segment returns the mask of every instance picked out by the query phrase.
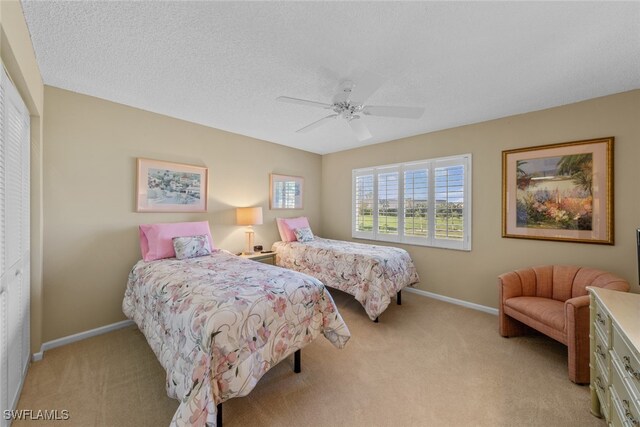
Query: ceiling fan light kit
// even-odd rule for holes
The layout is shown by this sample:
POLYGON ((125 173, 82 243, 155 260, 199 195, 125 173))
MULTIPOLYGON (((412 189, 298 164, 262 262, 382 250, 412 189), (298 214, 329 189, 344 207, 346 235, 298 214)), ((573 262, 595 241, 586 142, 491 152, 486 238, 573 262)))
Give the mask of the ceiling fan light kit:
POLYGON ((369 116, 418 119, 424 114, 424 108, 420 107, 392 106, 369 106, 364 104, 364 100, 379 88, 380 76, 374 76, 377 78, 370 78, 360 86, 347 79, 340 84, 338 93, 333 98, 333 103, 331 104, 284 96, 279 96, 276 100, 283 102, 331 110, 335 112, 297 130, 296 133, 306 133, 321 126, 332 119, 342 118, 348 123, 359 141, 364 141, 370 139, 372 135, 361 118, 360 114, 369 116))

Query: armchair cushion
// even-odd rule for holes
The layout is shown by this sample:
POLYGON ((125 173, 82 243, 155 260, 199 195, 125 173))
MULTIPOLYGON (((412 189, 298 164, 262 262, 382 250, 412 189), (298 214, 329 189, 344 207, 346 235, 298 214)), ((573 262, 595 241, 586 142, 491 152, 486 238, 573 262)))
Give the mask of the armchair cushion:
POLYGON ((548 336, 566 345, 566 338, 565 329, 566 325, 565 308, 565 304, 561 302, 546 298, 534 297, 516 297, 505 301, 504 314, 523 323, 548 336))
POLYGON ((505 301, 505 305, 527 316, 551 327, 561 332, 565 330, 565 303, 548 298, 532 297, 516 297, 505 301))

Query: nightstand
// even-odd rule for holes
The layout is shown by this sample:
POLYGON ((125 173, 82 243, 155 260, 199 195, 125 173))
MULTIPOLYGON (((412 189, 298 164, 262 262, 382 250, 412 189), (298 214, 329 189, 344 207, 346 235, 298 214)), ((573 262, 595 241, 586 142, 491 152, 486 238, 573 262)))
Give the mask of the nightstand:
POLYGON ((267 264, 275 265, 275 252, 267 253, 262 253, 258 252, 250 255, 238 255, 242 258, 248 259, 259 262, 267 264))

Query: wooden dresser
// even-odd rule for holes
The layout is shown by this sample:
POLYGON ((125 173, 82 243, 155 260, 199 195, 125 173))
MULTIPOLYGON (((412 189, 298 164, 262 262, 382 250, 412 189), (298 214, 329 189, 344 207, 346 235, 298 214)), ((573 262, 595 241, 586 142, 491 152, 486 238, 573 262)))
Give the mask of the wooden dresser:
POLYGON ((590 295, 590 314, 591 318, 590 337, 591 412, 598 417, 604 417, 610 426, 640 427, 640 295, 592 287, 588 288, 590 295))

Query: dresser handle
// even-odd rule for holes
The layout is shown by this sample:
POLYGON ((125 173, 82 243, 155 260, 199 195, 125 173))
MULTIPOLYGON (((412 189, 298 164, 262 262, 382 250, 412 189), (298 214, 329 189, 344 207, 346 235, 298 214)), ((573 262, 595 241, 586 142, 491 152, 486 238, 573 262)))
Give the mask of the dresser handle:
POLYGON ((623 400, 623 403, 625 407, 625 416, 633 425, 634 426, 640 426, 640 422, 634 418, 633 414, 631 413, 629 409, 630 405, 628 400, 623 400))
POLYGON ((632 366, 631 367, 631 362, 629 356, 624 356, 623 358, 625 370, 633 376, 636 380, 640 381, 640 372, 634 370, 632 366))
POLYGON ((596 353, 604 359, 606 360, 606 353, 602 351, 602 348, 600 344, 599 344, 597 345, 596 346, 596 353))
POLYGON ((601 313, 597 313, 596 318, 597 322, 604 326, 606 322, 605 321, 602 317, 601 313))
POLYGON ((604 386, 602 385, 602 381, 600 377, 598 376, 595 381, 597 387, 603 391, 605 390, 604 386))

